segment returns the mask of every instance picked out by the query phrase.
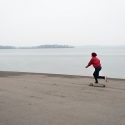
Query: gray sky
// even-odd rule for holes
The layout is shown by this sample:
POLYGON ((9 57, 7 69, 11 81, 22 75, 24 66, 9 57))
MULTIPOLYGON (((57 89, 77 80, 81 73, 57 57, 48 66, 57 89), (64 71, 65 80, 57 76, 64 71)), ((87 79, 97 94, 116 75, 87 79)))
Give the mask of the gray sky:
POLYGON ((108 45, 112 45, 125 44, 125 0, 0 0, 0 45, 26 45, 49 44, 56 44, 54 43, 63 44, 83 45, 90 44, 101 45, 103 44, 108 45))

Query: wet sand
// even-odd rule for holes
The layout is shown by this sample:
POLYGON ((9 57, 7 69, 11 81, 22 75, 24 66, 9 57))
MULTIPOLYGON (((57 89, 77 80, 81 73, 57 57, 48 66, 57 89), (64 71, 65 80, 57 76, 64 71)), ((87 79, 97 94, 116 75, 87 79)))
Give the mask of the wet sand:
POLYGON ((106 86, 106 88, 92 87, 88 86, 89 83, 95 81, 90 77, 81 76, 63 75, 53 74, 31 73, 9 72, 0 72, 0 125, 125 125, 125 79, 109 79, 106 84, 104 80, 100 80, 100 83, 104 83, 106 86))

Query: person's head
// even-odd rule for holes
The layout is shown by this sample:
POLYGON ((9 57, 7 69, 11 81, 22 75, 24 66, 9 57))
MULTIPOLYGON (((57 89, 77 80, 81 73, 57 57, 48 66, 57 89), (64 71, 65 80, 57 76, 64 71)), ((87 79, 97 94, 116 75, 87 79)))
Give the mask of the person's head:
POLYGON ((91 54, 92 57, 96 57, 98 55, 94 52, 92 53, 91 54))

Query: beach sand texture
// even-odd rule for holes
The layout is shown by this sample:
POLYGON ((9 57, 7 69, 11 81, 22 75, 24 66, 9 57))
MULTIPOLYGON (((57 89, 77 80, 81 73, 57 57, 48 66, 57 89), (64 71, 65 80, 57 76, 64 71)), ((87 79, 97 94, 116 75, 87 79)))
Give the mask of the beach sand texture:
POLYGON ((88 77, 75 76, 63 75, 41 74, 29 73, 7 72, 0 72, 0 125, 125 125, 125 80, 115 79, 109 79, 107 83, 102 80, 99 82, 107 84, 106 85, 106 88, 92 87, 88 86, 89 83, 94 81, 92 78, 88 77))

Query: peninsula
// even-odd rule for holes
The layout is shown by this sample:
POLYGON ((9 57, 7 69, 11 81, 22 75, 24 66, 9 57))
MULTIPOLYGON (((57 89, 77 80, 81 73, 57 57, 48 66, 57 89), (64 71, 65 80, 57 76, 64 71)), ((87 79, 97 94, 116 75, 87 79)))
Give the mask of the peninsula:
POLYGON ((74 46, 69 45, 65 45, 53 44, 51 45, 47 44, 45 45, 31 46, 15 47, 17 46, 4 46, 0 45, 0 49, 37 49, 50 48, 74 48, 74 46))

